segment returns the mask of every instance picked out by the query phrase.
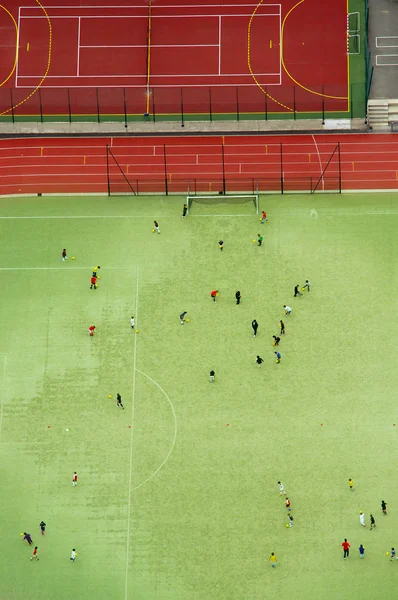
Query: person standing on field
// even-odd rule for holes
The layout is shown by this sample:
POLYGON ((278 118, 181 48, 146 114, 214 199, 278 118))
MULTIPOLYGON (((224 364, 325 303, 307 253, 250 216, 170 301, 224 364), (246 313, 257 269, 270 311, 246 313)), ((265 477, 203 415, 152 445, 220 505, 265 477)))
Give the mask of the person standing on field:
POLYGON ((258 246, 261 246, 263 241, 263 236, 259 234, 258 235, 258 246))
POLYGON ((384 516, 385 514, 386 516, 387 512, 386 509, 387 505, 383 499, 381 502, 381 508, 384 516))
POLYGON ((302 289, 304 291, 307 287, 308 293, 310 290, 310 286, 312 285, 311 282, 310 283, 308 279, 305 282, 305 283, 302 289))
POLYGON ((34 559, 39 560, 37 552, 38 548, 39 547, 35 546, 33 552, 32 557, 30 557, 31 562, 34 559))
POLYGON ((216 297, 217 297, 219 292, 217 291, 219 290, 213 290, 211 293, 211 298, 212 298, 215 303, 216 301, 216 297))
POLYGON ((361 559, 363 559, 365 555, 365 549, 362 544, 359 547, 359 554, 361 559))
POLYGON ((285 495, 286 497, 286 494, 284 486, 282 482, 280 481, 277 482, 279 486, 279 495, 281 496, 285 495))
POLYGON ((279 352, 275 351, 274 353, 276 356, 276 362, 278 365, 281 361, 281 354, 279 352))
POLYGON ((135 319, 133 315, 130 319, 130 324, 133 331, 135 328, 135 319))
POLYGON ((252 328, 254 333, 253 337, 256 337, 258 328, 259 326, 255 318, 252 322, 252 328))
POLYGON ((257 354, 256 363, 258 367, 261 367, 261 364, 265 361, 258 355, 257 354))
POLYGON ((303 295, 302 292, 299 291, 299 284, 297 284, 294 288, 294 297, 299 296, 297 295, 301 296, 303 295))
POLYGON ((78 481, 78 477, 76 471, 73 473, 72 482, 72 486, 77 486, 78 481))
POLYGON ((285 335, 285 326, 283 321, 281 319, 280 321, 280 335, 285 335))
POLYGON ((275 552, 272 552, 269 559, 270 564, 272 568, 276 568, 277 558, 274 553, 275 552))
POLYGON ((42 536, 46 535, 45 534, 46 523, 43 521, 41 521, 39 525, 40 527, 42 536))
POLYGON ((343 547, 344 555, 344 561, 349 555, 349 551, 350 545, 345 537, 343 544, 342 542, 341 546, 343 547))
POLYGON ((124 407, 122 403, 122 399, 120 393, 117 393, 117 401, 116 405, 118 408, 122 408, 124 411, 124 407))
POLYGON ((90 337, 93 337, 94 335, 94 334, 96 327, 94 326, 90 326, 88 330, 90 337))
POLYGON ((218 244, 220 251, 224 251, 223 250, 224 243, 223 240, 219 240, 218 244))
POLYGON ((209 380, 210 382, 214 382, 215 380, 215 371, 213 370, 211 370, 209 376, 209 380))
POLYGON ((187 214, 187 204, 184 204, 183 207, 182 218, 186 218, 187 214))
POLYGON ((62 261, 64 261, 68 259, 66 249, 64 248, 62 252, 62 261))
POLYGON ((237 290, 235 294, 236 301, 236 305, 239 305, 241 300, 241 295, 240 291, 237 290))
POLYGON ((30 534, 25 532, 24 531, 24 535, 23 540, 26 540, 30 546, 34 543, 33 542, 30 534))
POLYGON ((269 221, 268 220, 267 216, 266 211, 262 211, 261 223, 262 225, 265 221, 269 221))
POLYGON ((272 336, 274 341, 273 341, 272 345, 275 346, 279 346, 280 338, 280 337, 274 335, 272 336))
POLYGON ((155 219, 154 222, 154 226, 155 232, 156 230, 159 235, 160 233, 160 228, 158 223, 155 219))
POLYGON ((290 510, 291 512, 291 503, 289 499, 290 498, 286 498, 285 503, 285 505, 289 512, 290 510))
POLYGON ((365 515, 362 510, 361 512, 360 510, 360 522, 361 526, 366 527, 365 520, 365 515))
POLYGON ((375 519, 374 518, 372 514, 370 514, 370 530, 371 530, 376 527, 375 519))
POLYGON ((74 562, 76 561, 76 556, 77 556, 75 548, 73 548, 71 554, 69 561, 70 560, 74 562))
POLYGON ((349 484, 349 488, 351 492, 354 491, 355 487, 354 489, 354 482, 352 478, 351 478, 348 480, 349 484))

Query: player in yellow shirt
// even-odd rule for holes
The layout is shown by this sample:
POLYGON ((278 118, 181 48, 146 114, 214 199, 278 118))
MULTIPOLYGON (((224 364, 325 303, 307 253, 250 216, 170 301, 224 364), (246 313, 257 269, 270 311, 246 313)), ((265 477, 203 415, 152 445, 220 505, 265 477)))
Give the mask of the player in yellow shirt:
POLYGON ((274 568, 276 567, 277 559, 274 553, 275 552, 272 552, 269 558, 269 562, 270 562, 272 568, 274 568))
POLYGON ((97 271, 102 267, 98 266, 94 266, 96 267, 93 267, 93 276, 97 277, 97 271))
POLYGON ((350 478, 348 481, 349 483, 349 487, 350 491, 354 491, 354 483, 353 479, 350 478))

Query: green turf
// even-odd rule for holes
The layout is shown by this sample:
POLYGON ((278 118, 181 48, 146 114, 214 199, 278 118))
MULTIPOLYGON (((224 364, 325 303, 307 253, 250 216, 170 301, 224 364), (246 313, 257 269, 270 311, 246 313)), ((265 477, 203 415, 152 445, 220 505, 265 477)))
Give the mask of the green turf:
POLYGON ((398 543, 397 483, 395 469, 397 427, 396 388, 397 199, 394 194, 268 196, 261 199, 270 221, 261 226, 251 205, 194 206, 187 220, 180 218, 183 198, 3 198, 0 203, 1 311, 0 330, 1 438, 1 599, 228 600, 394 598, 397 563, 391 563, 384 553, 398 543), (280 348, 283 362, 276 366, 271 343, 285 303, 293 307, 280 348), (287 515, 276 483, 281 478, 292 502, 295 527, 286 530, 287 515), (18 534, 28 530, 39 547, 39 563, 29 561, 30 549, 18 534), (314 283, 310 293, 294 300, 292 287, 308 278, 314 283), (360 528, 359 510, 376 515, 376 531, 360 528), (101 264, 99 289, 88 289, 93 265, 101 264), (352 544, 352 555, 344 562, 340 545, 346 536, 352 544), (118 410, 108 394, 122 393, 126 411, 118 410), (271 550, 277 554, 278 567, 273 571, 267 562, 271 550), (258 338, 253 338, 250 323, 254 317, 260 324, 258 338), (180 327, 178 314, 187 309, 190 322, 180 327), (130 331, 129 316, 135 314, 140 333, 130 331), (251 242, 261 230, 265 239, 261 249, 251 242), (162 234, 151 234, 152 220, 158 218, 162 234), (257 352, 266 360, 261 369, 253 366, 257 352), (73 546, 79 554, 76 564, 67 560, 73 546), (239 288, 243 297, 241 306, 235 306, 234 293, 239 288), (43 519, 47 524, 46 536, 41 538, 38 524, 43 519), (380 500, 388 502, 388 516, 381 516, 380 500), (86 328, 95 323, 97 335, 90 340, 86 328), (77 489, 70 484, 74 469, 80 477, 77 489), (221 291, 216 303, 209 298, 214 286, 221 291), (61 248, 68 248, 69 261, 61 263, 61 248), (367 552, 360 562, 357 549, 362 542, 367 552), (214 385, 207 380, 210 368, 217 372, 214 385), (355 493, 348 490, 348 477, 355 479, 355 493), (223 254, 216 244, 221 237, 225 240, 223 254))

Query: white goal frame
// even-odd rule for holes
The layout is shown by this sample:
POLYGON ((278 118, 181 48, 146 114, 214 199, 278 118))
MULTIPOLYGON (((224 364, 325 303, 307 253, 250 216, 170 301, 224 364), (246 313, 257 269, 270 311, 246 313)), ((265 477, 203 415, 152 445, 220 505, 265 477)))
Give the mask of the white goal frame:
POLYGON ((186 198, 187 210, 187 214, 190 214, 191 208, 194 201, 200 202, 201 200, 210 205, 219 204, 228 204, 230 200, 234 204, 244 203, 252 201, 255 207, 255 212, 257 216, 259 213, 259 194, 257 190, 255 193, 249 194, 217 194, 205 195, 199 194, 191 195, 188 193, 186 198))

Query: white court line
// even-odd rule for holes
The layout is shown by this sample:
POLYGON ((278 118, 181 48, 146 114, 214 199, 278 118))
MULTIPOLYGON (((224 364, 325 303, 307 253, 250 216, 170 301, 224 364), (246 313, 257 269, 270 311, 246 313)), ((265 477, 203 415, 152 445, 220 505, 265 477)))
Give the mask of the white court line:
MULTIPOLYGON (((105 9, 110 9, 121 8, 126 9, 133 8, 131 9, 137 8, 141 9, 144 6, 138 6, 133 5, 129 6, 123 5, 95 5, 83 6, 83 5, 79 8, 88 9, 98 8, 105 9)), ((196 2, 192 4, 178 5, 162 5, 162 9, 165 8, 190 8, 197 7, 214 8, 215 4, 200 4, 196 2)), ((61 6, 57 5, 46 5, 47 10, 51 8, 62 10, 70 10, 75 7, 69 5, 65 5, 61 6)), ((257 7, 259 3, 255 3, 251 4, 223 4, 223 6, 228 7, 235 8, 236 6, 241 7, 257 7)), ((35 10, 41 10, 40 6, 21 6, 20 9, 35 10)), ((265 6, 273 6, 277 7, 281 10, 281 3, 270 3, 265 6)))
POLYGON ((314 142, 318 157, 318 159, 320 167, 320 172, 322 179, 322 189, 324 192, 324 183, 323 170, 321 158, 317 143, 315 138, 313 134, 312 137, 312 138, 314 142))
MULTIPOLYGON (((179 74, 170 75, 162 74, 153 75, 152 78, 183 78, 188 77, 192 78, 203 77, 219 77, 217 73, 210 73, 205 74, 198 74, 194 75, 184 74, 183 75, 179 74)), ((83 75, 79 78, 144 78, 144 75, 83 75)), ((250 74, 246 73, 242 74, 234 73, 220 73, 221 77, 245 77, 249 78, 250 74)), ((57 79, 71 79, 77 77, 73 75, 48 75, 46 79, 50 78, 57 79)), ((24 76, 19 76, 19 79, 39 79, 41 75, 26 75, 24 76)), ((254 73, 258 76, 279 76, 281 73, 254 73)), ((226 85, 235 86, 235 84, 218 84, 221 85, 226 85)), ((84 88, 88 86, 80 86, 84 88)))
POLYGON ((19 53, 20 33, 20 25, 21 11, 21 7, 19 7, 18 10, 17 31, 17 35, 16 46, 17 46, 16 51, 17 56, 16 57, 16 61, 15 80, 15 87, 19 87, 17 85, 18 76, 19 64, 19 53))
MULTIPOLYGON (((128 497, 127 507, 128 515, 127 519, 126 546, 125 586, 125 599, 127 600, 128 592, 128 579, 129 559, 130 547, 131 525, 131 507, 132 485, 133 461, 134 420, 135 401, 136 381, 136 367, 137 345, 138 336, 134 334, 133 366, 133 374, 131 408, 131 436, 130 445, 129 468, 129 474, 128 497)), ((136 293, 135 312, 133 313, 138 323, 138 305, 139 283, 139 267, 137 267, 136 274, 137 281, 136 282, 136 293)))
POLYGON ((218 56, 218 74, 221 75, 221 46, 222 26, 222 18, 220 14, 219 18, 219 22, 218 39, 218 49, 219 47, 218 56))
MULTIPOLYGON (((151 49, 156 48, 183 48, 200 47, 198 48, 205 47, 218 47, 218 44, 151 44, 151 49)), ((147 45, 91 45, 87 46, 83 45, 85 46, 80 46, 80 48, 91 48, 95 49, 100 48, 147 48, 147 45)))
MULTIPOLYGON (((250 18, 250 12, 243 14, 202 14, 190 15, 186 14, 164 15, 152 15, 152 20, 169 18, 170 19, 176 19, 187 18, 191 19, 214 18, 223 17, 250 18)), ((148 20, 148 15, 94 15, 90 16, 80 15, 66 16, 49 16, 50 19, 75 19, 79 18, 84 19, 143 19, 148 20)), ((21 16, 21 19, 26 20, 30 20, 47 19, 47 16, 37 15, 39 16, 21 16)), ((262 17, 278 17, 278 14, 263 14, 255 16, 262 17)))
POLYGON ((282 54, 283 50, 282 29, 282 19, 281 8, 280 6, 279 21, 279 45, 280 49, 279 54, 279 85, 283 84, 282 83, 282 54))
POLYGON ((5 394, 6 388, 5 384, 6 378, 7 358, 8 357, 4 355, 2 378, 0 393, 0 441, 1 443, 2 431, 3 420, 4 404, 5 394))
POLYGON ((167 455, 161 464, 147 479, 136 486, 132 490, 132 492, 136 491, 155 477, 164 466, 166 464, 172 453, 176 442, 177 434, 177 420, 175 410, 173 404, 164 389, 153 379, 145 373, 136 368, 138 373, 144 376, 148 379, 155 385, 156 385, 166 398, 170 406, 173 415, 174 423, 174 434, 171 446, 167 455))
POLYGON ((78 30, 77 49, 77 70, 76 68, 77 73, 76 76, 79 77, 80 73, 80 49, 81 29, 81 19, 79 16, 78 23, 78 30))

